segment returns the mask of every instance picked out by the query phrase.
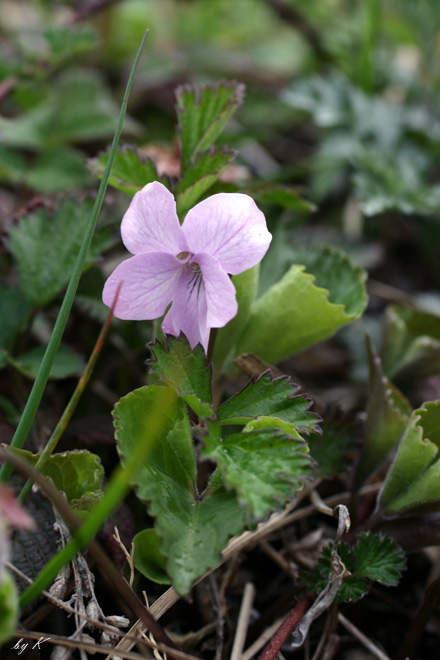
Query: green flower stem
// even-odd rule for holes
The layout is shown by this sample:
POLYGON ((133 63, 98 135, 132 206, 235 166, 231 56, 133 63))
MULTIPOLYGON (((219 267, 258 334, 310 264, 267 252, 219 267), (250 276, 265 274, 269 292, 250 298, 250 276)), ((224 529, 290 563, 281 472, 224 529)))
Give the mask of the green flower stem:
MULTIPOLYGON (((116 294, 114 302, 103 327, 102 328, 87 364, 84 370, 72 396, 48 442, 42 452, 35 466, 35 469, 41 471, 46 462, 55 449, 67 425, 70 420, 82 394, 90 378, 108 332, 112 321, 114 308, 117 300, 120 288, 119 288, 116 294)), ((18 500, 22 503, 29 493, 32 486, 31 480, 27 480, 20 493, 18 500)))
MULTIPOLYGON (((73 272, 49 342, 28 400, 10 446, 21 448, 25 441, 42 398, 52 365, 60 343, 75 296, 83 268, 101 209, 117 147, 121 134, 129 97, 135 74, 144 46, 148 34, 148 30, 144 36, 134 61, 125 91, 118 122, 107 163, 94 205, 73 272)), ((7 482, 12 472, 12 466, 5 461, 0 470, 0 480, 7 482)))

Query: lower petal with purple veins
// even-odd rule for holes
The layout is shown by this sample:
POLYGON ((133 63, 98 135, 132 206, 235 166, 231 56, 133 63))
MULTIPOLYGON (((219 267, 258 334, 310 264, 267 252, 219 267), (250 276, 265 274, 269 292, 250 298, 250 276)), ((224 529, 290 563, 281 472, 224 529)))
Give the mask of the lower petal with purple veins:
POLYGON ((207 323, 207 304, 204 281, 200 268, 194 263, 187 263, 181 270, 172 305, 165 318, 162 325, 162 331, 177 336, 181 332, 187 337, 192 349, 200 342, 206 352, 208 344, 210 327, 207 323))
POLYGON ((207 306, 207 323, 209 327, 223 327, 237 314, 238 308, 235 288, 230 278, 215 258, 207 254, 195 254, 193 259, 199 266, 203 276, 207 306))

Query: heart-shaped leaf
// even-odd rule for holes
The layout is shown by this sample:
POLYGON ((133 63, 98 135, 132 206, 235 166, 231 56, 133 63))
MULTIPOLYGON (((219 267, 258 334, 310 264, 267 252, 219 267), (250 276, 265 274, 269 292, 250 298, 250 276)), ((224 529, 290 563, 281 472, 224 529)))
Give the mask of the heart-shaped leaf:
POLYGON ((282 278, 258 299, 254 302, 249 319, 239 340, 237 349, 238 353, 252 352, 265 360, 274 363, 328 337, 341 327, 355 320, 362 314, 367 302, 367 297, 364 284, 365 274, 359 267, 353 266, 344 254, 334 249, 324 248, 303 254, 303 261, 307 261, 307 273, 304 265, 293 265, 282 278))

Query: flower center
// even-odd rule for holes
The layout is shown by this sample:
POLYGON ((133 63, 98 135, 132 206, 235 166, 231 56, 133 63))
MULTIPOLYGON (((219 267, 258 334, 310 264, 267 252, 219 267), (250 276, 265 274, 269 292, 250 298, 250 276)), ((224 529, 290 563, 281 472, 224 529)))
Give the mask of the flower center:
POLYGON ((194 256, 194 254, 190 252, 183 251, 175 256, 185 264, 186 269, 191 271, 196 274, 202 273, 199 264, 196 262, 191 262, 191 260, 194 256))

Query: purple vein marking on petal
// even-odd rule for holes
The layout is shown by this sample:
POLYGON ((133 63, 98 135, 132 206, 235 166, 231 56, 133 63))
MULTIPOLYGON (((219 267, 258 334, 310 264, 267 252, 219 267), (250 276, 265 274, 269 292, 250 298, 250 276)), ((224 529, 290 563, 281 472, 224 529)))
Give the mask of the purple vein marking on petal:
POLYGON ((205 295, 207 303, 207 324, 211 327, 223 327, 227 323, 237 314, 238 308, 235 288, 229 276, 223 269, 217 259, 207 254, 197 254, 194 258, 198 263, 203 275, 205 291, 205 295))
POLYGON ((264 215, 249 196, 237 193, 220 193, 199 203, 189 211, 182 226, 182 229, 189 247, 193 253, 202 253, 209 254, 218 260, 224 271, 233 274, 237 274, 257 264, 265 254, 271 241, 271 236, 267 229, 264 215))
POLYGON ((193 264, 187 264, 181 269, 180 274, 176 287, 171 309, 169 313, 170 318, 166 317, 165 329, 175 331, 171 334, 178 334, 182 332, 185 334, 192 348, 198 343, 202 343, 205 349, 207 348, 207 338, 208 334, 206 326, 206 310, 204 285, 202 273, 195 269, 193 264))
POLYGON ((134 254, 160 251, 165 253, 174 255, 186 249, 186 242, 176 212, 176 205, 173 195, 164 185, 158 182, 152 182, 136 193, 122 220, 121 229, 122 240, 127 249, 134 254))
POLYGON ((113 299, 115 291, 120 282, 124 282, 115 310, 115 317, 130 320, 150 320, 162 316, 174 296, 181 269, 181 264, 175 257, 161 253, 148 253, 136 255, 121 263, 110 276, 105 283, 103 294, 103 300, 106 305, 110 305, 113 299))

